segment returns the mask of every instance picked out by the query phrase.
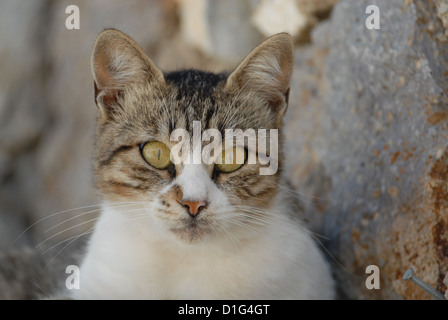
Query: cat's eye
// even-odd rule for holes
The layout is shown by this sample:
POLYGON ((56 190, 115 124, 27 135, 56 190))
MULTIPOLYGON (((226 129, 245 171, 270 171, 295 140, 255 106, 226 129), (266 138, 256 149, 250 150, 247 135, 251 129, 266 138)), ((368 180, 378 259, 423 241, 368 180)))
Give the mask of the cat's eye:
POLYGON ((246 160, 246 149, 239 147, 234 147, 223 150, 220 156, 221 163, 216 163, 215 165, 219 171, 226 173, 230 173, 235 171, 241 167, 242 167, 246 160))
POLYGON ((158 169, 163 170, 168 168, 172 162, 170 158, 170 149, 164 144, 158 141, 154 141, 145 143, 141 149, 141 153, 144 159, 152 166, 158 169))

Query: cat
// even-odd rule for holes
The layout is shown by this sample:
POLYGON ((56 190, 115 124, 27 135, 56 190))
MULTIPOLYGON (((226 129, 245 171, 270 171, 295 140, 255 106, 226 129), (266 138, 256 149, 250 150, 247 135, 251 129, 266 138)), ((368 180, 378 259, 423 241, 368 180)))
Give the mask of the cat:
POLYGON ((73 299, 334 299, 334 287, 329 266, 310 234, 300 223, 300 213, 295 211, 292 197, 278 188, 284 181, 282 146, 282 121, 287 108, 290 84, 293 69, 294 49, 291 36, 285 33, 274 35, 260 44, 230 73, 213 73, 196 70, 184 70, 165 73, 158 69, 133 39, 118 30, 108 29, 98 35, 92 54, 95 100, 98 112, 95 160, 96 185, 103 197, 102 212, 87 246, 80 268, 80 288, 70 292, 73 299), (173 163, 170 151, 175 143, 170 137, 173 130, 181 128, 192 134, 193 121, 199 121, 201 132, 213 127, 223 133, 227 129, 278 129, 278 169, 274 174, 260 175, 261 164, 240 163, 236 164, 173 163))
MULTIPOLYGON (((92 57, 95 98, 98 112, 95 165, 96 184, 103 197, 102 212, 81 260, 80 288, 66 289, 66 266, 78 264, 80 247, 53 257, 51 261, 44 260, 45 249, 28 248, 4 251, 0 255, 0 298, 5 299, 253 299, 335 299, 334 286, 328 265, 308 231, 300 223, 300 209, 291 193, 285 193, 282 148, 282 121, 287 108, 294 54, 291 36, 284 33, 269 38, 252 51, 233 72, 218 74, 196 70, 184 70, 167 73, 161 72, 130 37, 117 30, 109 29, 98 35, 92 57), (175 162, 173 153, 178 141, 171 139, 174 132, 180 129, 194 137, 216 129, 226 141, 226 129, 254 130, 259 133, 268 129, 269 152, 244 140, 234 147, 214 150, 211 162, 175 162), (266 166, 251 162, 251 155, 276 162, 275 169, 269 174, 262 173, 266 166), (230 163, 218 160, 230 154, 230 163)), ((206 149, 208 140, 199 139, 199 147, 206 149)), ((186 148, 187 159, 196 149, 186 148)), ((183 146, 189 147, 191 140, 185 140, 183 146)))

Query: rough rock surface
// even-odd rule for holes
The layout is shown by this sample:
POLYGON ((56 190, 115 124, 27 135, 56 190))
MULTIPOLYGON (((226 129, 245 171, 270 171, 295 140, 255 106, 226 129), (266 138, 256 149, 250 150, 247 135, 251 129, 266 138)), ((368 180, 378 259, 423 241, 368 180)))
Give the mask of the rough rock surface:
POLYGON ((334 271, 342 297, 354 298, 411 299, 429 299, 429 295, 413 284, 402 280, 404 271, 412 266, 417 275, 442 293, 447 294, 448 254, 448 144, 447 133, 448 125, 447 72, 448 44, 444 38, 445 30, 443 23, 437 16, 441 12, 433 1, 372 1, 349 0, 339 2, 333 9, 332 18, 313 31, 311 46, 297 50, 295 76, 290 102, 288 129, 291 181, 308 207, 306 217, 314 223, 314 230, 330 239, 324 242, 333 257, 334 271), (375 3, 380 9, 381 27, 378 31, 365 28, 366 7, 375 3), (381 290, 367 290, 365 269, 369 265, 376 265, 380 268, 381 290))

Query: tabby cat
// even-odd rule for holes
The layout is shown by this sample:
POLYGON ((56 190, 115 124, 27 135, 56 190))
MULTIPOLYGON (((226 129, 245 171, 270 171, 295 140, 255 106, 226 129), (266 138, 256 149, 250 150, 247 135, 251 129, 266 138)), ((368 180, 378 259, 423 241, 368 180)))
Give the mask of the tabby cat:
MULTIPOLYGON (((283 192, 282 122, 287 107, 294 52, 292 38, 283 32, 266 40, 251 52, 233 72, 218 74, 195 70, 186 70, 162 73, 131 38, 118 30, 107 29, 97 37, 92 57, 95 95, 98 114, 95 163, 96 184, 103 197, 102 212, 88 245, 80 269, 80 289, 70 291, 74 299, 334 299, 333 283, 328 265, 308 231, 300 225, 300 213, 295 211, 291 195, 283 192), (267 150, 249 150, 245 144, 232 148, 244 152, 241 163, 218 161, 211 163, 174 162, 171 152, 178 141, 173 141, 171 134, 175 129, 182 129, 194 136, 193 123, 199 124, 201 134, 208 129, 217 129, 224 134, 226 129, 277 129, 279 139, 266 149, 272 150, 278 146, 278 152, 269 156, 278 162, 278 170, 272 174, 260 174, 261 163, 249 164, 247 160, 250 152, 260 157, 269 155, 267 150)), ((202 141, 203 148, 211 141, 202 141)))

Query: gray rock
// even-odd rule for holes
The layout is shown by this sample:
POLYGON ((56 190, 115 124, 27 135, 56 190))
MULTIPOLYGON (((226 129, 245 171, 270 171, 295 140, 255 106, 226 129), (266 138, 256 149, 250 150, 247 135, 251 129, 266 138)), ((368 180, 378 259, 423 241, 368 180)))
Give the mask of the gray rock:
POLYGON ((448 207, 446 186, 448 175, 448 142, 446 130, 448 126, 447 93, 447 43, 439 40, 446 31, 437 16, 436 6, 430 1, 376 1, 344 0, 334 7, 331 20, 319 26, 313 33, 312 45, 297 52, 295 76, 287 125, 288 133, 289 168, 293 172, 291 180, 297 191, 306 194, 307 211, 306 218, 315 222, 310 227, 329 238, 325 243, 332 256, 334 271, 342 296, 350 298, 416 299, 429 297, 426 293, 403 281, 402 276, 407 268, 413 267, 418 276, 444 294, 447 290, 444 278, 448 271, 448 207), (365 26, 365 7, 374 3, 380 8, 381 30, 368 30, 365 26), (366 277, 365 270, 368 265, 378 265, 381 276, 380 290, 368 290, 365 285, 366 277))

